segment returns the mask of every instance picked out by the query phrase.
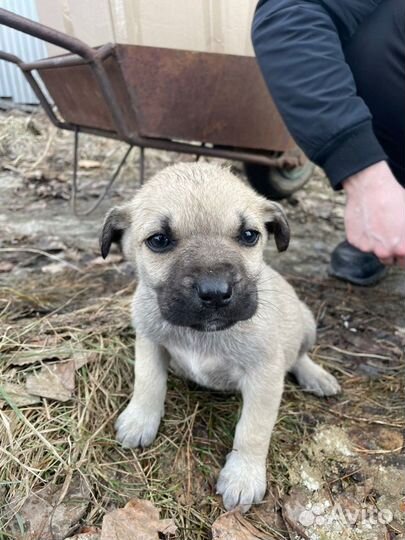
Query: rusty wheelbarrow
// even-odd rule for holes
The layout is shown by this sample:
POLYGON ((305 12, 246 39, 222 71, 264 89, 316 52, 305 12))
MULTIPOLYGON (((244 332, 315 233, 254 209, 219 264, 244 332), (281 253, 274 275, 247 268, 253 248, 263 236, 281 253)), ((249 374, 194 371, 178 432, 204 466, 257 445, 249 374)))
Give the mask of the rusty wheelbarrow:
POLYGON ((144 149, 148 148, 243 161, 249 179, 255 188, 267 196, 278 199, 288 196, 308 180, 312 171, 312 165, 295 145, 281 119, 264 83, 254 58, 234 55, 205 53, 131 45, 107 44, 97 48, 91 48, 80 40, 0 8, 0 23, 63 48, 70 53, 28 63, 6 52, 0 52, 0 59, 16 64, 23 73, 49 118, 55 126, 74 132, 74 152, 72 204, 76 212, 77 173, 80 132, 122 140, 130 146, 95 204, 81 215, 87 214, 96 208, 116 178, 134 146, 140 148, 141 182, 144 175, 144 149), (43 83, 51 99, 43 91, 39 79, 43 83))

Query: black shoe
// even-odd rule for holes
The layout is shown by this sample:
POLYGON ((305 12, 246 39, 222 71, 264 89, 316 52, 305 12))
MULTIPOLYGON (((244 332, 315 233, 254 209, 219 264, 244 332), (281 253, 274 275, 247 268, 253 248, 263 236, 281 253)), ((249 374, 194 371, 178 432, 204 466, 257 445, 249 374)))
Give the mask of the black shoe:
POLYGON ((329 275, 356 285, 365 286, 373 285, 380 281, 386 273, 386 268, 374 254, 363 252, 350 244, 345 240, 336 247, 332 253, 329 269, 329 275))

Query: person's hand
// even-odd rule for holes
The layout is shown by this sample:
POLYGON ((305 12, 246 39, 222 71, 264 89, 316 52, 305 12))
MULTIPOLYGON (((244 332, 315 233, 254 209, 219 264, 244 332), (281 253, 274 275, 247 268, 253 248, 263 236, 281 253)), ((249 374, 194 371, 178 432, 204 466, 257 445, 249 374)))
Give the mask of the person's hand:
POLYGON ((347 196, 345 215, 345 224, 347 239, 352 245, 365 252, 373 252, 384 264, 398 264, 405 267, 405 190, 396 180, 386 162, 380 161, 346 179, 343 183, 347 196))

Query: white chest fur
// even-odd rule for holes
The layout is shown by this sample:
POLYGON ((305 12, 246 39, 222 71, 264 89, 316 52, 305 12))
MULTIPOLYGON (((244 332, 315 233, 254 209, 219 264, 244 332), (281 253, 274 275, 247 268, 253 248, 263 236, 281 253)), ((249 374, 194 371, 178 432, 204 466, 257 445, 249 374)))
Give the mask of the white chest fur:
POLYGON ((190 349, 185 349, 175 346, 168 346, 168 350, 171 356, 171 361, 170 365, 175 372, 203 386, 219 390, 234 390, 239 388, 240 382, 243 375, 243 370, 240 365, 231 358, 225 358, 220 356, 216 356, 190 349))

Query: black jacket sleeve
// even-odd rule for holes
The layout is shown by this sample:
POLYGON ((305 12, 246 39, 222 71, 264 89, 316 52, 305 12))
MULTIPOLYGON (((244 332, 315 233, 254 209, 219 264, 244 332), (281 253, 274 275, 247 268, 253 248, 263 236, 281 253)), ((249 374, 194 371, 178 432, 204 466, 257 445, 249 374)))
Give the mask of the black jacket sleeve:
POLYGON ((373 131, 370 112, 364 102, 356 93, 355 83, 349 66, 346 62, 343 51, 344 43, 348 41, 364 18, 371 14, 382 0, 261 0, 257 7, 252 30, 252 38, 259 65, 272 96, 292 136, 310 159, 324 169, 334 189, 339 189, 344 179, 370 165, 387 158, 373 131))

